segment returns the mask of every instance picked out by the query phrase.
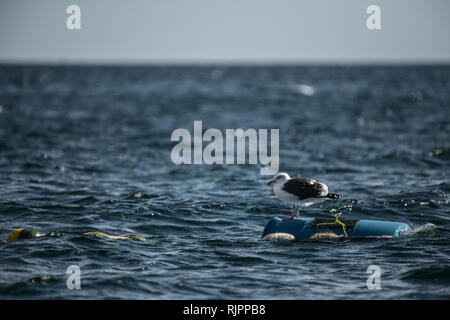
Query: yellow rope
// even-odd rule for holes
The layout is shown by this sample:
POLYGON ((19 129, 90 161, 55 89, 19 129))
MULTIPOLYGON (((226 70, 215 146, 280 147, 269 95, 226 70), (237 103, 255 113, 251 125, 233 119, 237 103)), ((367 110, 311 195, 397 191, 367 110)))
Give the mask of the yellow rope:
POLYGON ((316 227, 322 225, 337 225, 335 224, 341 225, 344 233, 347 238, 348 236, 346 232, 346 225, 342 222, 339 219, 339 218, 342 214, 342 212, 338 212, 335 216, 335 218, 336 218, 334 222, 324 223, 320 223, 316 224, 316 227))

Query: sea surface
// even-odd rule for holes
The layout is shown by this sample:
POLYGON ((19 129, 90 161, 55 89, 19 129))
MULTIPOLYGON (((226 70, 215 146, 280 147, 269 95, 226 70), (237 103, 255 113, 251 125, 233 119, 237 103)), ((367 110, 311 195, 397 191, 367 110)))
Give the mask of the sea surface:
POLYGON ((234 66, 158 66, 0 66, 0 299, 450 299, 450 66, 234 66), (266 223, 274 216, 289 216, 291 208, 281 203, 266 184, 270 177, 260 175, 260 165, 174 165, 171 160, 173 129, 184 128, 193 133, 194 120, 202 120, 203 129, 216 128, 225 134, 225 129, 279 129, 280 171, 325 182, 331 192, 340 194, 342 198, 301 208, 301 216, 333 219, 335 212, 343 211, 342 218, 399 221, 410 224, 414 232, 401 239, 288 241, 261 241, 261 234, 266 223), (7 244, 7 235, 16 228, 32 228, 44 233, 53 231, 74 232, 98 231, 113 235, 134 234, 144 236, 148 241, 118 240, 77 234, 29 239, 7 244), (66 270, 71 265, 79 266, 81 289, 68 289, 66 270), (380 289, 368 289, 369 265, 378 265, 381 271, 380 289))

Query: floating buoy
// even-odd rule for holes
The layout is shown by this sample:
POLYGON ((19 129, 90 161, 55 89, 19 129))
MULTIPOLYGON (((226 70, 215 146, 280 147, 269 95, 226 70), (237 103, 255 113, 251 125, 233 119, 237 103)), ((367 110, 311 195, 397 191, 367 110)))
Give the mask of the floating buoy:
POLYGON ((131 239, 135 240, 146 241, 146 238, 138 235, 129 234, 125 234, 118 236, 110 235, 100 232, 62 232, 56 231, 48 233, 40 233, 33 229, 18 228, 14 230, 9 234, 7 238, 7 242, 15 242, 19 240, 27 239, 31 238, 48 237, 57 237, 65 235, 92 235, 104 237, 111 239, 131 239))
POLYGON ((339 221, 339 213, 334 221, 326 220, 315 218, 300 218, 289 220, 283 220, 278 217, 272 218, 265 227, 261 238, 264 240, 272 239, 291 240, 308 240, 321 239, 346 238, 396 238, 401 237, 402 233, 412 228, 408 224, 401 222, 382 221, 374 220, 344 221, 339 221))

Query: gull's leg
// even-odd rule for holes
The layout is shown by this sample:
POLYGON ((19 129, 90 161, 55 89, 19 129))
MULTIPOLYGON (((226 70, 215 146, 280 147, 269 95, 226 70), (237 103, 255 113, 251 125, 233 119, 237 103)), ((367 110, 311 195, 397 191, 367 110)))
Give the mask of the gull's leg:
POLYGON ((293 205, 291 217, 285 218, 282 220, 291 220, 295 217, 294 216, 295 205, 293 205))
POLYGON ((297 218, 299 218, 299 211, 300 207, 298 204, 297 209, 297 218))

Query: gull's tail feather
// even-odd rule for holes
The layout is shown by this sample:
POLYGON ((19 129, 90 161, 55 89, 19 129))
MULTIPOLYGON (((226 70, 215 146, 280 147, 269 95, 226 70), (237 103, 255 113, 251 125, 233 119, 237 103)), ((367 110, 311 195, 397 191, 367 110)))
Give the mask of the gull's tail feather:
POLYGON ((339 199, 340 197, 340 195, 331 193, 328 193, 326 196, 327 198, 332 199, 339 199))

